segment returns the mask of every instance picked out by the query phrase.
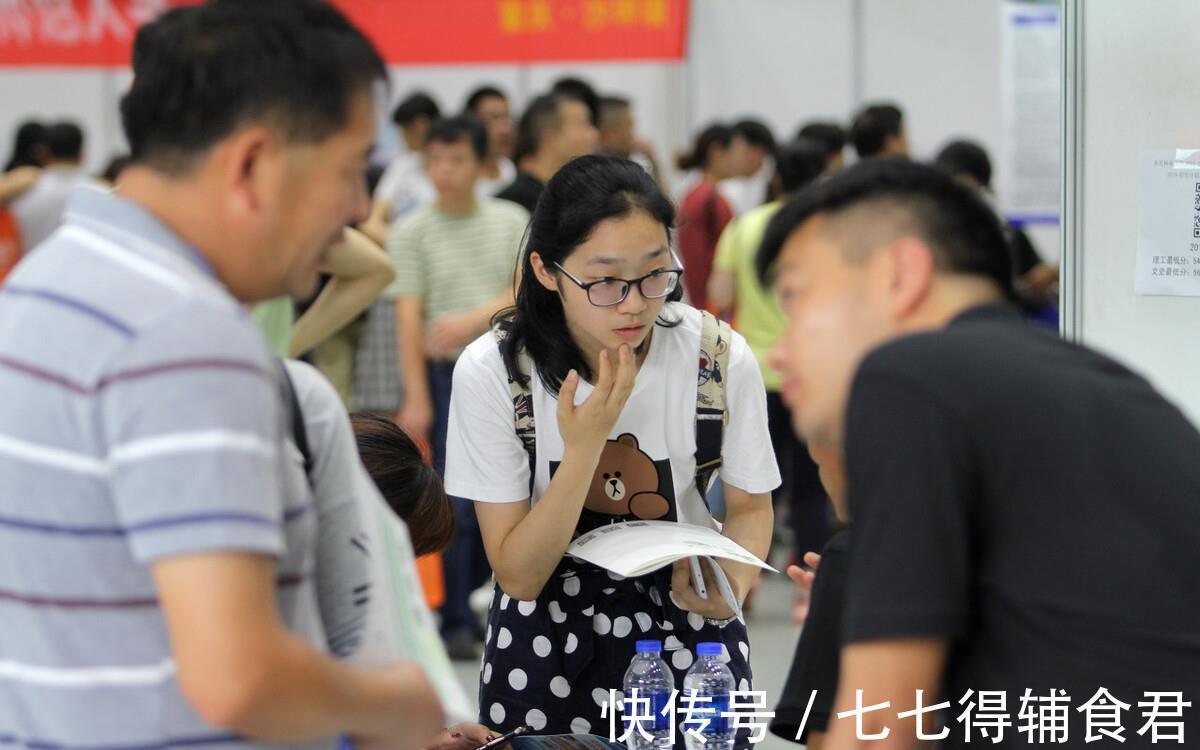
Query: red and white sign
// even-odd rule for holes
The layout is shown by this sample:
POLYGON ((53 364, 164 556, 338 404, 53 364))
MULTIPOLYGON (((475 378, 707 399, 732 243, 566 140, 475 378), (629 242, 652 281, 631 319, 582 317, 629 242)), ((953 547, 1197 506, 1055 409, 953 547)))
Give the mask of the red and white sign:
MULTIPOLYGON (((372 39, 390 64, 525 63, 557 61, 678 60, 685 55, 688 0, 332 0, 372 39)), ((128 66, 132 40, 139 26, 171 7, 196 0, 0 0, 0 66, 128 66)))

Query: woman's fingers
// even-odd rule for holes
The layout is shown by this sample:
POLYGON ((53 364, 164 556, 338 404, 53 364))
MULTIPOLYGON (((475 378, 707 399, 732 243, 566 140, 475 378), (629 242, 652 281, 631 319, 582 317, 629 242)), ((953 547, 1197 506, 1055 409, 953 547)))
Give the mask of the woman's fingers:
POLYGON ((613 389, 607 404, 618 411, 622 408, 632 392, 636 375, 636 370, 633 353, 628 345, 622 345, 618 352, 618 365, 613 389))
POLYGON ((578 387, 579 379, 578 373, 572 368, 568 373, 559 389, 557 409, 557 414, 561 425, 561 420, 569 418, 573 413, 574 409, 574 403, 578 387))
POLYGON ((588 400, 595 399, 599 404, 603 404, 606 400, 612 388, 614 376, 612 367, 607 350, 601 350, 599 357, 599 366, 594 389, 588 400))

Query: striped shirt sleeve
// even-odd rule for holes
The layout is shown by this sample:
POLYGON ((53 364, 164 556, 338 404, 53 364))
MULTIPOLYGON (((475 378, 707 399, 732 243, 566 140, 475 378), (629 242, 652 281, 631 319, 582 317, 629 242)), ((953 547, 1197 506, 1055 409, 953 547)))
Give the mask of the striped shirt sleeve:
POLYGON ((110 493, 134 556, 145 563, 166 556, 209 551, 247 551, 279 556, 284 547, 283 514, 282 397, 277 373, 262 336, 247 315, 198 304, 183 304, 139 332, 138 337, 108 365, 98 407, 110 472, 110 493))
POLYGON ((389 236, 387 249, 396 272, 396 278, 383 293, 385 297, 392 300, 404 296, 422 296, 426 294, 425 265, 421 253, 419 232, 417 221, 423 213, 419 212, 400 220, 389 236))

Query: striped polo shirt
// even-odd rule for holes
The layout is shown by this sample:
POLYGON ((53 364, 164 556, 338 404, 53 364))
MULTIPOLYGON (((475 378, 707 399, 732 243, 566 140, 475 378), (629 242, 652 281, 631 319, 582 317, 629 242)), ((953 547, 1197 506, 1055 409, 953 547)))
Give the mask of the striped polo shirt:
POLYGON ((394 227, 389 237, 388 250, 397 273, 396 279, 385 292, 386 298, 423 297, 426 331, 436 322, 448 315, 467 311, 487 303, 511 288, 524 233, 530 217, 524 209, 510 201, 488 198, 479 200, 474 211, 464 214, 448 214, 432 204, 418 209, 402 218, 394 227))
POLYGON ((63 225, 0 286, 0 606, 0 750, 153 750, 202 746, 214 750, 262 746, 206 725, 181 694, 150 566, 164 557, 198 552, 239 551, 271 555, 278 560, 277 599, 281 616, 292 631, 322 649, 324 642, 312 581, 316 526, 310 493, 293 448, 283 449, 285 415, 278 372, 258 329, 201 256, 136 203, 88 186, 72 193, 63 225))

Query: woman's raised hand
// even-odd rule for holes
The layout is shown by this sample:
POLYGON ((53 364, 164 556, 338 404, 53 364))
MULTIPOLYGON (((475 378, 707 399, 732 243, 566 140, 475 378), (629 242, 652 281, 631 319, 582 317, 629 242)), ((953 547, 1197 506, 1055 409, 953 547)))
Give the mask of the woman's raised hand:
POLYGON ((602 449, 633 389, 636 372, 633 353, 628 345, 622 345, 618 351, 618 363, 614 370, 607 351, 602 350, 599 356, 599 365, 594 390, 578 407, 574 404, 580 378, 575 369, 569 372, 560 389, 557 408, 557 417, 559 429, 565 448, 578 447, 602 449))

